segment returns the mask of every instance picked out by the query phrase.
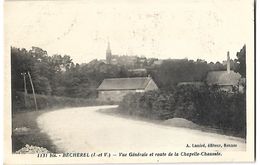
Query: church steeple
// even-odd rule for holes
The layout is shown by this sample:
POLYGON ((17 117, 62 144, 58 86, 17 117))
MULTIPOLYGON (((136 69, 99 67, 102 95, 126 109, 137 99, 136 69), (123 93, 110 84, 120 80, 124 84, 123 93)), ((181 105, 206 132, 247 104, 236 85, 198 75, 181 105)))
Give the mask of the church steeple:
POLYGON ((111 50, 110 47, 110 42, 108 40, 108 43, 107 50, 111 50))
POLYGON ((108 40, 108 44, 106 52, 106 60, 107 64, 110 64, 111 62, 112 55, 110 47, 110 43, 108 40))

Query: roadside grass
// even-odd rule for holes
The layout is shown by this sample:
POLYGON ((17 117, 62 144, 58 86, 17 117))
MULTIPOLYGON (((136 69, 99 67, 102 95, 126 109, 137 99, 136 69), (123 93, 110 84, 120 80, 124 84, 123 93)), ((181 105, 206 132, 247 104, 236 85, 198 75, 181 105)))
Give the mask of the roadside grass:
POLYGON ((44 113, 51 111, 52 110, 39 110, 41 111, 21 112, 12 114, 12 152, 14 153, 18 150, 24 147, 26 144, 45 148, 48 150, 53 153, 57 153, 58 151, 56 147, 51 141, 47 134, 46 134, 42 132, 41 131, 37 125, 37 120, 36 122, 37 117, 44 113), (15 130, 19 129, 20 128, 28 128, 28 131, 22 132, 16 132, 15 130))

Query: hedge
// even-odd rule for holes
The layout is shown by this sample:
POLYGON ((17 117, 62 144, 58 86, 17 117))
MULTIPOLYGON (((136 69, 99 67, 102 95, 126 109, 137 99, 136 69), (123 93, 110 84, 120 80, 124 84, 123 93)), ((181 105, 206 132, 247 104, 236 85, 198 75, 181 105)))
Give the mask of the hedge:
POLYGON ((211 87, 207 86, 197 87, 186 85, 188 86, 183 86, 177 87, 173 90, 169 91, 151 91, 143 93, 129 94, 125 97, 119 106, 120 111, 132 115, 136 115, 148 118, 155 119, 164 120, 177 117, 180 118, 184 118, 198 124, 212 127, 220 129, 224 131, 229 131, 239 136, 245 137, 246 133, 246 94, 237 92, 233 93, 222 91, 218 86, 211 87))

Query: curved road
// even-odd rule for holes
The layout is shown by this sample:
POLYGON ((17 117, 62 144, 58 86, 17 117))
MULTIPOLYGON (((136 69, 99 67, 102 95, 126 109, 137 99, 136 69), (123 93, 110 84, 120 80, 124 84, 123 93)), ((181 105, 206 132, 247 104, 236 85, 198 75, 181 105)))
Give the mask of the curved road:
POLYGON ((148 122, 129 119, 109 115, 98 112, 96 110, 109 108, 117 106, 97 106, 93 107, 70 108, 45 113, 38 117, 37 122, 42 131, 47 133, 60 151, 67 152, 88 152, 92 151, 99 152, 111 151, 115 152, 146 151, 150 151, 167 152, 181 150, 197 151, 210 150, 214 151, 225 150, 237 150, 244 151, 246 147, 245 142, 241 139, 222 135, 183 128, 172 127, 148 122), (191 146, 194 144, 205 144, 207 147, 194 147, 186 148, 187 144, 191 146), (218 147, 207 148, 208 143, 209 144, 221 145, 218 147), (224 144, 230 144, 237 145, 234 147, 224 147, 224 144))

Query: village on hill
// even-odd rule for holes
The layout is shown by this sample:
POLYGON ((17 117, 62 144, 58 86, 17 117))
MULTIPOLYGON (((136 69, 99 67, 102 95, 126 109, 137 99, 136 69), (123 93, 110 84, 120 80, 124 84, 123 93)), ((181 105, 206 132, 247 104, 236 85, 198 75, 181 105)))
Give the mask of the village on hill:
MULTIPOLYGON (((159 88, 151 77, 147 70, 145 66, 149 66, 148 68, 157 66, 162 64, 164 60, 152 59, 146 59, 145 57, 131 56, 126 56, 112 55, 112 54, 109 42, 106 52, 106 60, 100 60, 107 64, 115 65, 120 66, 125 66, 132 69, 128 69, 128 72, 132 73, 133 77, 124 78, 116 78, 104 79, 103 81, 97 89, 98 91, 98 99, 108 101, 121 101, 123 98, 123 96, 129 93, 142 92, 153 90, 158 90, 159 88), (139 77, 134 77, 135 76, 141 76, 139 77), (152 65, 151 60, 153 60, 152 65), (150 63, 150 65, 147 64, 150 63)), ((227 52, 227 60, 223 62, 226 69, 224 70, 213 70, 208 72, 205 78, 200 81, 190 81, 178 82, 176 86, 193 85, 191 86, 211 85, 209 86, 215 85, 219 85, 220 89, 228 92, 234 92, 235 89, 237 89, 242 93, 244 92, 244 88, 243 84, 245 83, 245 78, 242 78, 240 73, 234 72, 231 68, 231 62, 229 52, 227 52)), ((232 61, 233 67, 234 69, 234 61, 232 61)))

